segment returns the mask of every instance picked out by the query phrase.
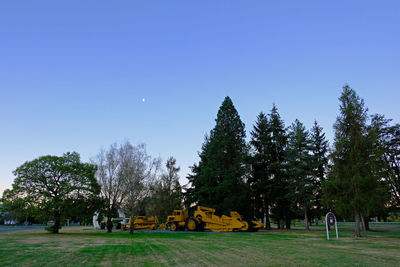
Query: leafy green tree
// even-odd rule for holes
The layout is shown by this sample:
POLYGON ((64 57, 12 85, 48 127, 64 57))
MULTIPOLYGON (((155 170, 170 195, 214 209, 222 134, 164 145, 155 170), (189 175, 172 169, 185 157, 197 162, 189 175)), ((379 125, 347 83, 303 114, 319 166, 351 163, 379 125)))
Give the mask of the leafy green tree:
POLYGON ((19 223, 21 223, 26 220, 27 216, 28 217, 35 212, 32 209, 33 205, 29 205, 23 197, 21 197, 13 191, 9 189, 5 189, 7 190, 4 190, 3 195, 1 200, 3 207, 3 211, 5 220, 10 221, 15 221, 19 223))
POLYGON ((311 149, 311 162, 312 178, 314 183, 315 207, 314 214, 317 218, 317 223, 319 217, 323 216, 322 197, 322 184, 326 178, 326 174, 328 166, 328 156, 329 144, 326 139, 325 134, 322 127, 318 125, 317 121, 315 121, 310 133, 311 149))
POLYGON ((272 144, 272 140, 270 131, 270 127, 267 116, 262 112, 257 116, 257 120, 251 133, 251 139, 250 144, 252 145, 253 151, 251 159, 251 176, 249 177, 249 181, 251 190, 251 194, 254 201, 254 207, 257 212, 257 217, 265 218, 266 229, 271 229, 270 218, 270 213, 269 211, 273 201, 272 196, 274 188, 270 171, 271 158, 272 144))
POLYGON ((355 231, 354 235, 357 237, 361 236, 360 231, 360 220, 364 213, 368 211, 371 207, 376 207, 379 202, 384 202, 385 190, 381 181, 381 151, 377 144, 377 136, 373 131, 369 131, 367 123, 367 110, 364 105, 364 101, 360 98, 353 89, 346 85, 343 89, 340 99, 340 113, 334 125, 335 132, 334 149, 331 156, 333 163, 330 176, 326 183, 325 196, 333 201, 334 208, 340 215, 345 216, 353 215, 355 219, 355 231))
POLYGON ((198 165, 194 165, 192 169, 194 173, 188 178, 192 185, 193 189, 191 193, 195 201, 199 204, 215 208, 220 212, 226 213, 233 210, 236 210, 246 215, 250 213, 249 204, 249 190, 246 181, 246 177, 248 170, 246 163, 248 155, 248 148, 245 141, 245 128, 244 124, 240 119, 239 115, 230 98, 226 97, 219 110, 216 120, 216 125, 204 142, 200 155, 200 161, 198 165))
MULTIPOLYGON (((74 209, 80 202, 97 198, 100 188, 95 178, 96 166, 86 163, 81 163, 79 153, 74 152, 72 153, 65 153, 62 157, 54 156, 42 156, 32 161, 26 162, 14 171, 15 179, 13 184, 12 193, 13 197, 20 198, 31 207, 35 212, 34 216, 36 217, 45 216, 43 217, 52 216, 54 221, 53 233, 58 233, 61 226, 61 220, 72 214, 74 209)), ((92 214, 94 210, 87 209, 80 212, 86 212, 92 214)))
POLYGON ((304 215, 305 226, 306 230, 309 230, 309 212, 315 203, 315 187, 316 185, 312 175, 311 160, 310 149, 311 151, 311 142, 309 137, 309 133, 301 122, 296 119, 294 123, 290 127, 288 143, 286 151, 287 159, 288 184, 289 190, 288 197, 291 201, 293 211, 297 208, 301 209, 304 215))

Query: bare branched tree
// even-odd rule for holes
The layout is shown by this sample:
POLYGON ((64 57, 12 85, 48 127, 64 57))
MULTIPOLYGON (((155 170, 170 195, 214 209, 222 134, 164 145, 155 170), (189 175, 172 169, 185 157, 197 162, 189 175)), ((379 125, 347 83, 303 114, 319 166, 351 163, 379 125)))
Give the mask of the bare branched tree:
POLYGON ((119 174, 121 181, 123 181, 125 190, 125 196, 122 203, 123 207, 131 217, 130 234, 133 234, 134 230, 134 211, 137 203, 149 194, 150 186, 156 178, 160 169, 161 160, 158 158, 153 158, 147 154, 145 144, 140 144, 134 147, 130 143, 126 143, 119 149, 119 156, 121 160, 121 170, 119 174))
POLYGON ((101 187, 101 195, 103 199, 104 203, 104 211, 107 218, 107 228, 108 232, 112 232, 112 220, 113 215, 121 205, 124 200, 126 196, 126 190, 123 178, 120 174, 121 174, 122 170, 122 162, 120 152, 125 145, 124 145, 119 148, 117 144, 113 144, 107 151, 103 150, 98 154, 94 160, 98 167, 97 174, 96 172, 97 179, 101 187))

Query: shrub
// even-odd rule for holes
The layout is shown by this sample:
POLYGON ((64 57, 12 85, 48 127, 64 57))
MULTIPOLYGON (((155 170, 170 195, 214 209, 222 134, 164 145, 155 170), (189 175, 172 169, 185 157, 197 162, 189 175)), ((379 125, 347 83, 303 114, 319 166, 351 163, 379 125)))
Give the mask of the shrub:
MULTIPOLYGON (((55 232, 54 231, 54 225, 49 226, 45 227, 45 230, 51 233, 55 232)), ((61 226, 58 228, 61 229, 61 226)))

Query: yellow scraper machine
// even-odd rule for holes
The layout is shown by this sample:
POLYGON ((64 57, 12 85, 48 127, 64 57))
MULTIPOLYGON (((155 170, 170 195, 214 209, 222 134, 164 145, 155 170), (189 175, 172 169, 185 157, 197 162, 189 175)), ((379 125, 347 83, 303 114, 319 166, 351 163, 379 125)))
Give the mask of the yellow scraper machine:
POLYGON ((230 216, 222 215, 221 217, 214 214, 216 209, 199 206, 195 212, 193 217, 188 217, 188 210, 175 210, 173 215, 168 217, 166 224, 166 227, 173 231, 182 230, 185 228, 189 231, 203 231, 206 229, 214 232, 249 231, 256 231, 264 226, 259 222, 251 220, 244 220, 238 212, 234 211, 230 211, 230 216))
MULTIPOLYGON (((156 230, 159 224, 159 222, 157 218, 153 216, 134 216, 134 230, 156 230)), ((121 229, 122 231, 129 230, 130 228, 131 220, 132 218, 130 217, 128 222, 126 223, 121 223, 121 229)))

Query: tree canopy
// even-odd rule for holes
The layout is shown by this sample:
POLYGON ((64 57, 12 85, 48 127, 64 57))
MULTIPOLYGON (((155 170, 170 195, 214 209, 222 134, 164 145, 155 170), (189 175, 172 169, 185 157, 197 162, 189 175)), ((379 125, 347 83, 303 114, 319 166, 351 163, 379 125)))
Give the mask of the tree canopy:
POLYGON ((33 216, 37 217, 54 218, 54 223, 53 232, 57 234, 61 226, 61 220, 71 216, 76 216, 78 212, 83 212, 91 214, 97 209, 98 198, 97 198, 100 188, 95 178, 96 166, 86 163, 81 163, 79 153, 74 152, 66 153, 62 157, 55 156, 43 156, 23 164, 14 171, 16 177, 14 181, 12 189, 9 193, 9 197, 15 199, 22 199, 29 210, 34 211, 33 216), (79 211, 79 206, 83 209, 79 211))
POLYGON ((187 178, 192 183, 194 200, 200 204, 215 208, 220 212, 225 213, 234 210, 247 214, 249 213, 248 205, 249 199, 249 194, 248 187, 246 183, 246 176, 248 172, 246 162, 248 154, 248 148, 245 141, 245 133, 244 124, 241 120, 238 113, 229 97, 226 97, 218 111, 215 127, 205 139, 200 156, 200 164, 192 166, 193 174, 187 178))
POLYGON ((381 171, 380 167, 381 157, 381 152, 377 145, 377 135, 368 127, 367 122, 368 117, 364 102, 356 93, 353 89, 346 85, 343 89, 340 99, 340 113, 334 126, 335 134, 334 149, 331 155, 333 164, 329 178, 326 183, 326 198, 330 198, 333 202, 335 210, 343 216, 348 216, 353 215, 356 221, 355 228, 355 236, 360 237, 360 221, 371 209, 384 202, 385 194, 384 184, 381 181, 381 171))

